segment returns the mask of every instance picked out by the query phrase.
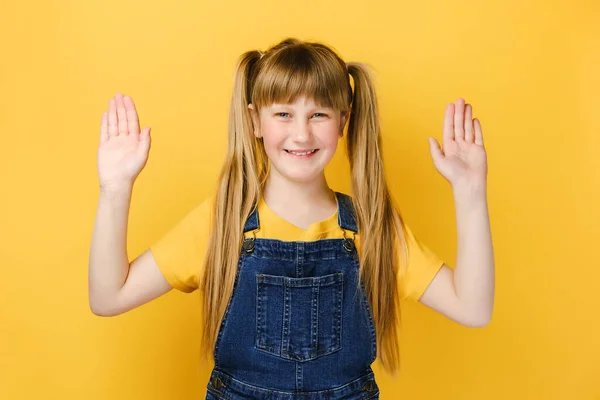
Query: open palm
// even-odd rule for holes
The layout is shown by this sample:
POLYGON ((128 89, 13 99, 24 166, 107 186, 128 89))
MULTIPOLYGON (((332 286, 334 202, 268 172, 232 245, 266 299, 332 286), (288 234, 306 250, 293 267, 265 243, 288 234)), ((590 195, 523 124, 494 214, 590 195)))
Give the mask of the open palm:
POLYGON ((482 130, 479 120, 472 118, 472 105, 466 104, 464 99, 460 98, 455 105, 451 103, 447 105, 445 114, 443 132, 443 151, 440 147, 436 139, 429 137, 431 155, 435 166, 442 176, 448 180, 453 187, 458 184, 485 184, 487 173, 487 155, 484 147, 482 130))
POLYGON ((150 127, 146 128, 140 132, 138 115, 132 99, 117 92, 114 98, 109 101, 109 111, 102 114, 100 144, 98 150, 98 168, 100 187, 126 186, 132 185, 134 181, 146 164, 151 144, 150 127))

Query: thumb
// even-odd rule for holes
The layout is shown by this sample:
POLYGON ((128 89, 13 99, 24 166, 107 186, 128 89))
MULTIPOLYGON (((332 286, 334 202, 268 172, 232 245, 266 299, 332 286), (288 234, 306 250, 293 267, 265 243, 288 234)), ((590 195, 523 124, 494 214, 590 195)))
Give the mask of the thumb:
POLYGON ((435 163, 436 163, 441 159, 443 158, 443 154, 439 144, 435 138, 429 137, 428 138, 429 143, 430 147, 430 150, 431 156, 434 162, 435 163))
POLYGON ((150 133, 151 129, 150 127, 146 127, 140 134, 140 145, 141 143, 140 150, 145 153, 147 153, 148 152, 150 147, 151 141, 150 133))

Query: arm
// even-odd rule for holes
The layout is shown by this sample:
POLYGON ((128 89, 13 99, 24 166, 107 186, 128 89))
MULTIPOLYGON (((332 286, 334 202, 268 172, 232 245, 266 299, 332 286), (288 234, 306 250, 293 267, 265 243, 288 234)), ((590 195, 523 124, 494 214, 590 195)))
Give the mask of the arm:
POLYGON ((172 289, 161 273, 150 251, 146 251, 129 264, 126 246, 127 225, 132 191, 132 186, 124 186, 111 189, 101 188, 89 258, 89 271, 88 282, 90 307, 93 313, 100 316, 113 316, 126 312, 167 292, 172 289))
POLYGON ((146 128, 140 133, 138 116, 132 98, 118 94, 109 101, 109 110, 102 115, 100 134, 100 145, 98 151, 98 168, 100 188, 100 195, 89 256, 88 277, 89 302, 92 312, 97 315, 108 316, 120 314, 151 300, 170 290, 170 286, 162 275, 151 253, 147 250, 130 264, 128 258, 126 247, 127 225, 133 187, 135 180, 147 162, 150 146, 150 128, 146 128))
POLYGON ((479 191, 466 189, 455 189, 455 198, 458 244, 456 266, 454 271, 445 264, 433 280, 421 298, 420 302, 457 322, 467 326, 480 327, 487 325, 491 321, 494 301, 495 271, 493 249, 487 203, 484 194, 475 194, 479 191))
POLYGON ((485 326, 490 322, 493 310, 495 279, 495 269, 486 191, 487 185, 487 157, 484 145, 480 120, 472 118, 472 107, 460 98, 455 107, 452 103, 446 107, 443 135, 443 151, 433 137, 429 140, 432 159, 436 168, 452 186, 455 203, 458 243, 456 266, 454 271, 446 265, 443 266, 422 296, 420 302, 461 324, 476 327, 485 326))

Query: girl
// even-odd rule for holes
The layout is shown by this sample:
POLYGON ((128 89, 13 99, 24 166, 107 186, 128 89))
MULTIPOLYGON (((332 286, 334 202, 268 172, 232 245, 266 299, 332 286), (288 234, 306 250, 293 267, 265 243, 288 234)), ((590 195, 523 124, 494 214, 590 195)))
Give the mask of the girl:
POLYGON ((204 354, 212 356, 215 363, 207 388, 206 399, 355 399, 380 398, 371 365, 378 356, 384 368, 394 374, 399 365, 398 331, 400 298, 418 301, 459 323, 478 328, 491 320, 494 294, 494 264, 486 195, 487 165, 480 122, 472 117, 472 107, 460 99, 446 108, 442 150, 435 139, 429 138, 431 155, 436 168, 452 186, 455 201, 459 244, 455 269, 451 269, 414 236, 401 217, 386 183, 382 156, 379 111, 371 73, 364 63, 345 63, 333 50, 322 44, 287 39, 265 51, 246 51, 237 63, 229 119, 229 150, 219 178, 217 194, 197 207, 144 253, 129 263, 126 248, 126 227, 133 183, 145 165, 150 147, 150 127, 140 130, 132 98, 117 94, 102 117, 98 163, 100 198, 90 252, 89 273, 89 296, 91 309, 96 315, 111 316, 126 312, 175 288, 185 292, 201 290, 205 325, 202 338, 204 354), (347 122, 347 147, 351 169, 353 197, 331 190, 325 180, 324 169, 334 154, 347 122))

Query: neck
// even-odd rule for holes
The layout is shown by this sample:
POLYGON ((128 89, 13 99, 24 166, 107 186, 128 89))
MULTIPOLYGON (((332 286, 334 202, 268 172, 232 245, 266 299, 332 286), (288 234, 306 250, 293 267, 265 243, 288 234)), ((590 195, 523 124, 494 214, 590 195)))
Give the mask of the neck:
POLYGON ((295 210, 304 210, 309 211, 314 208, 330 208, 336 205, 335 193, 328 186, 324 173, 316 179, 314 179, 309 182, 297 182, 288 180, 271 169, 263 193, 264 200, 270 206, 276 208, 283 207, 295 210))

